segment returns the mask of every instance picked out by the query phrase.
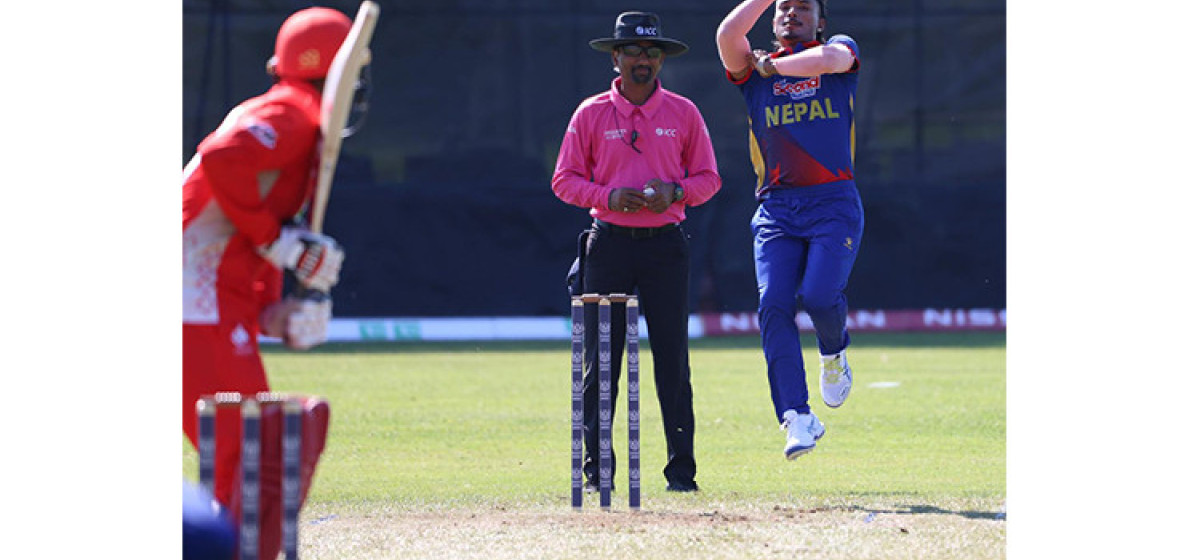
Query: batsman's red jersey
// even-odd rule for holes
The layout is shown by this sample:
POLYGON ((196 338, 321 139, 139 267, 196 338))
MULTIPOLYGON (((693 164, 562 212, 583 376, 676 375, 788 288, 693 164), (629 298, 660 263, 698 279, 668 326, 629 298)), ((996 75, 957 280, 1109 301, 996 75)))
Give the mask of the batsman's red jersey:
POLYGON ((282 223, 297 214, 310 194, 315 180, 320 120, 320 94, 310 82, 283 80, 266 92, 235 107, 218 128, 203 141, 184 172, 183 197, 183 323, 187 324, 211 325, 241 321, 251 336, 259 313, 265 305, 280 299, 281 272, 257 254, 256 247, 267 246, 278 237, 282 223))
MULTIPOLYGON (((268 91, 235 107, 216 130, 201 143, 183 173, 183 316, 183 430, 196 445, 196 400, 203 395, 229 390, 249 394, 270 390, 259 352, 260 314, 269 305, 282 299, 282 272, 260 256, 256 249, 270 244, 278 237, 282 224, 297 215, 310 195, 316 176, 320 130, 320 93, 311 82, 283 78, 268 91)), ((217 464, 214 496, 237 513, 240 502, 235 496, 239 457, 240 423, 222 420, 217 427, 217 464)), ((263 455, 262 558, 274 558, 279 542, 278 451, 263 455)), ((306 417, 304 485, 305 491, 324 442, 328 408, 321 415, 306 417)), ((279 442, 278 423, 266 422, 263 440, 279 442)))

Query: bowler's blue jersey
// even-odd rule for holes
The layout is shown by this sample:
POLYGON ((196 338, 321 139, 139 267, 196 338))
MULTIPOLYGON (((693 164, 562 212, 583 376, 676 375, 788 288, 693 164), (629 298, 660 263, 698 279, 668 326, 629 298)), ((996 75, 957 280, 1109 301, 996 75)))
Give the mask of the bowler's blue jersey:
MULTIPOLYGON (((750 125, 750 155, 758 178, 756 197, 774 189, 811 186, 853 179, 854 139, 853 105, 858 83, 859 53, 856 42, 845 34, 830 37, 826 44, 840 43, 850 48, 856 59, 849 72, 798 78, 780 75, 764 78, 754 71, 738 82, 726 74, 742 91, 748 108, 750 125)), ((773 53, 772 58, 787 55, 821 44, 814 41, 798 47, 798 51, 784 50, 773 53)))

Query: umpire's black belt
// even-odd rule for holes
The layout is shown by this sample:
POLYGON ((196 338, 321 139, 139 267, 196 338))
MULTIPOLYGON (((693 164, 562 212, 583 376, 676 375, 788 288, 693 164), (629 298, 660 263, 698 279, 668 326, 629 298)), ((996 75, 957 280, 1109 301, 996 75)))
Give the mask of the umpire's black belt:
POLYGON ((606 231, 636 239, 649 238, 679 229, 679 224, 674 223, 656 227, 627 227, 609 223, 596 219, 594 223, 597 229, 606 231))

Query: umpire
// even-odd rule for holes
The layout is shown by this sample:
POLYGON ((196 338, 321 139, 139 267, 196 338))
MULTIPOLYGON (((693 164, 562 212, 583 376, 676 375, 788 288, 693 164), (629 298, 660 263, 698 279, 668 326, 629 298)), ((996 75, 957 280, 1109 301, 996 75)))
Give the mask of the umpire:
MULTIPOLYGON (((610 54, 616 76, 609 89, 585 99, 574 112, 563 139, 552 181, 553 192, 566 203, 589 209, 593 222, 580 238, 580 259, 572 272, 572 293, 637 293, 645 317, 669 460, 663 470, 669 491, 696 491, 695 430, 688 353, 689 250, 687 236, 681 227, 687 206, 697 206, 709 200, 721 186, 713 149, 703 117, 691 101, 662 87, 658 75, 665 58, 686 53, 687 44, 663 36, 658 15, 644 12, 624 12, 617 17, 613 37, 591 40, 591 48, 610 54)), ((586 342, 585 352, 584 419, 586 489, 594 491, 599 486, 596 306, 585 307, 586 342)), ((613 321, 613 403, 615 407, 625 328, 624 321, 613 321)), ((624 304, 614 304, 614 315, 620 318, 624 304)))

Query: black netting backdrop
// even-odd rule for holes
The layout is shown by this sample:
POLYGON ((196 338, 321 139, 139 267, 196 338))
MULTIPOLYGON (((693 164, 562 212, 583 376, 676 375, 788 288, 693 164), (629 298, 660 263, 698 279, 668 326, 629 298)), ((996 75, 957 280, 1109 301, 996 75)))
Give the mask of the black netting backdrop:
MULTIPOLYGON (((549 180, 566 123, 581 99, 607 88, 614 74, 608 56, 589 49, 587 40, 611 35, 616 13, 634 9, 658 12, 665 35, 689 43, 689 53, 666 61, 661 76, 664 86, 695 101, 712 134, 724 187, 707 205, 691 209, 685 227, 692 237, 692 311, 753 311, 757 304, 749 221, 755 207, 745 107, 737 90, 724 79, 714 40, 716 26, 736 1, 645 1, 627 4, 598 0, 443 0, 428 2, 384 0, 374 41, 370 109, 363 129, 345 142, 325 226, 348 249, 342 281, 333 294, 339 316, 559 315, 567 308, 563 276, 574 256, 576 235, 589 221, 585 210, 564 204, 551 193, 549 180)), ((862 68, 856 108, 856 168, 866 214, 865 239, 847 292, 851 308, 1005 307, 1005 4, 997 0, 829 0, 829 32, 852 35, 860 45, 862 68)), ((270 87, 263 65, 273 50, 274 33, 288 14, 313 3, 278 0, 183 1, 183 129, 181 166, 233 105, 270 87)), ((770 24, 763 17, 750 38, 757 48, 770 47, 770 24)), ((358 2, 326 2, 353 17, 358 2)))

